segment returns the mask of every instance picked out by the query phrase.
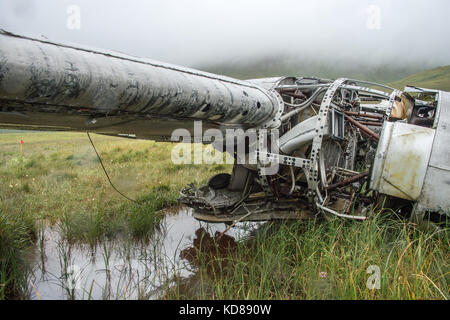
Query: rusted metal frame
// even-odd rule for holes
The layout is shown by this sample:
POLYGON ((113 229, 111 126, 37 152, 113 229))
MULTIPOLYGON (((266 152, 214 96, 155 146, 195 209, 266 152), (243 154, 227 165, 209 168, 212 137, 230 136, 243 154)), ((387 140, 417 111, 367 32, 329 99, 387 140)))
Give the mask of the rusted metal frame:
POLYGON ((285 92, 280 92, 281 95, 284 95, 298 99, 300 99, 305 100, 304 96, 298 94, 285 92))
POLYGON ((374 122, 364 121, 360 121, 361 124, 367 126, 377 126, 381 127, 382 125, 382 123, 380 122, 374 122))
POLYGON ((285 95, 292 96, 292 97, 301 99, 306 100, 307 98, 307 96, 300 92, 301 93, 294 93, 299 89, 290 88, 292 89, 279 89, 279 93, 285 95))
POLYGON ((369 171, 362 173, 346 179, 340 182, 330 185, 326 188, 328 190, 326 191, 331 191, 337 188, 339 188, 355 182, 360 180, 369 175, 369 171))
POLYGON ((355 190, 354 193, 353 191, 347 207, 345 211, 345 214, 349 214, 352 204, 353 204, 356 193, 355 190))
POLYGON ((364 112, 351 112, 349 111, 344 113, 350 116, 357 117, 367 118, 376 119, 382 120, 384 117, 381 115, 375 114, 371 114, 364 112))
POLYGON ((279 182, 279 178, 274 178, 272 175, 269 182, 269 184, 270 186, 274 195, 275 195, 276 199, 279 199, 280 197, 280 193, 279 186, 280 188, 279 182))
POLYGON ((366 126, 360 123, 360 122, 345 114, 345 119, 346 119, 351 123, 357 127, 362 131, 368 135, 374 140, 377 141, 379 140, 379 136, 378 134, 374 132, 366 126))
MULTIPOLYGON (((261 151, 259 150, 264 150, 263 139, 260 139, 256 153, 256 158, 258 162, 262 158, 269 162, 276 162, 283 165, 299 167, 304 169, 310 167, 310 160, 306 159, 287 156, 268 152, 261 151)), ((263 174, 261 168, 259 168, 258 173, 258 180, 260 184, 265 192, 271 192, 278 198, 280 197, 279 186, 279 181, 269 180, 267 176, 263 174)))

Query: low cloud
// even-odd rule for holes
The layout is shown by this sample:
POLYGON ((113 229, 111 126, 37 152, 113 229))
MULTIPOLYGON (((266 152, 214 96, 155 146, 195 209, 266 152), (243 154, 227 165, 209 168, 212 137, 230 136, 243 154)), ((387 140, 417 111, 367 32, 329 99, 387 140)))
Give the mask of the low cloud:
POLYGON ((133 0, 0 0, 0 27, 17 32, 46 36, 50 39, 73 42, 108 49, 183 65, 197 65, 219 63, 263 56, 286 55, 334 61, 344 60, 370 64, 391 63, 412 63, 432 65, 450 65, 450 43, 447 39, 450 28, 449 16, 450 2, 446 0, 399 0, 393 1, 371 0, 312 1, 226 0, 155 0, 151 1, 133 0), (72 4, 80 9, 80 29, 69 29, 66 23, 71 14, 67 10, 72 4))

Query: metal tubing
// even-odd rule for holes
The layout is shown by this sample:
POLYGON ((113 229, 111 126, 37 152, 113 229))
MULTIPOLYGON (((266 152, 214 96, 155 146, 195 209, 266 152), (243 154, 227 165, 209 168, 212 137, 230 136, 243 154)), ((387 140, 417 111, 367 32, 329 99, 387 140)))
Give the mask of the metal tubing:
POLYGON ((329 185, 326 189, 329 191, 333 190, 337 188, 345 186, 352 183, 360 180, 365 177, 369 175, 369 172, 365 172, 363 173, 362 173, 346 179, 343 181, 339 182, 335 184, 329 185))
POLYGON ((372 138, 373 139, 377 141, 379 140, 379 135, 371 130, 366 126, 357 121, 345 114, 346 115, 344 115, 346 119, 357 127, 372 138))
POLYGON ((381 115, 365 113, 366 112, 345 112, 348 116, 352 116, 368 118, 377 119, 383 119, 385 118, 381 115))

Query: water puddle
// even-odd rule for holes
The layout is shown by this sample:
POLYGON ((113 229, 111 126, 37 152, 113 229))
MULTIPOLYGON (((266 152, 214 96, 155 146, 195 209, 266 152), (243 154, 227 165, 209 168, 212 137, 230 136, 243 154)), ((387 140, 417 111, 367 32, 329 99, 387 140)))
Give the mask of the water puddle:
POLYGON ((209 224, 198 221, 192 217, 191 209, 186 207, 180 207, 176 211, 166 214, 159 228, 151 239, 145 243, 120 240, 105 241, 93 247, 86 244, 68 244, 59 233, 57 227, 48 227, 42 230, 42 241, 38 241, 33 262, 33 274, 30 278, 31 299, 156 299, 162 296, 173 283, 174 279, 187 278, 195 274, 194 250, 199 247, 199 238, 211 237, 206 243, 210 243, 214 239, 218 239, 219 246, 231 250, 236 241, 247 238, 259 227, 260 223, 243 223, 232 228, 223 236, 219 235, 228 227, 224 224, 209 224), (216 235, 212 238, 209 234, 216 235))

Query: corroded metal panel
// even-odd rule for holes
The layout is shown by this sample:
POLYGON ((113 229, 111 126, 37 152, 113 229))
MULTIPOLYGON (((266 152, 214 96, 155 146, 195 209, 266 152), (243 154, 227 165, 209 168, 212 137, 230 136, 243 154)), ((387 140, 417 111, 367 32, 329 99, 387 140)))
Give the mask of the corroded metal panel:
POLYGON ((405 123, 396 122, 398 123, 386 123, 385 129, 387 134, 382 137, 382 142, 379 146, 372 175, 372 187, 381 193, 409 200, 417 200, 420 196, 427 168, 434 137, 435 130, 405 123))
POLYGON ((417 207, 419 211, 429 210, 430 211, 439 211, 444 212, 450 215, 450 197, 449 193, 450 183, 450 99, 450 93, 446 92, 439 92, 439 101, 438 105, 439 111, 439 116, 437 123, 436 133, 431 153, 428 170, 425 179, 423 191, 419 199, 417 207))

